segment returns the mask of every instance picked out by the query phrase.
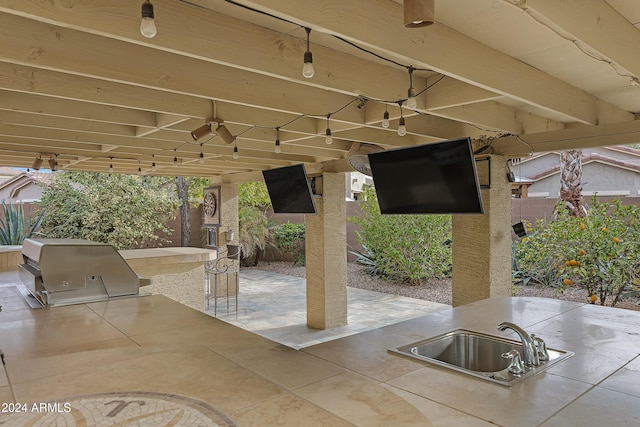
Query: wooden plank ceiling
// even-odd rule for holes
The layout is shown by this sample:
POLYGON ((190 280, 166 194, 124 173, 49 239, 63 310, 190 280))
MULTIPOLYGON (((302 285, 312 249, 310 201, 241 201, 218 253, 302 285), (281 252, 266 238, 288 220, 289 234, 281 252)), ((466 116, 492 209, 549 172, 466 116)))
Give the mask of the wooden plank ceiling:
POLYGON ((36 157, 57 159, 59 169, 114 172, 215 177, 230 182, 260 179, 260 170, 303 162, 313 170, 351 171, 346 156, 355 141, 388 148, 470 136, 479 147, 490 142, 492 151, 518 157, 534 151, 640 142, 640 79, 640 1, 629 0, 435 0, 435 24, 422 28, 404 28, 402 0, 153 0, 157 36, 145 39, 139 31, 142 0, 0 0, 0 166, 30 167, 36 157), (189 133, 215 115, 237 139, 229 145, 214 133, 195 142, 189 133), (417 107, 402 109, 408 135, 398 136, 399 102, 406 101, 411 67, 417 107), (307 80, 301 72, 306 42, 305 27, 309 28, 315 75, 307 80), (324 143, 328 115, 334 143, 324 143), (384 112, 388 111, 392 122, 387 130, 381 126, 384 112), (274 152, 276 137, 281 143, 281 153, 274 152), (234 144, 239 158, 233 159, 234 144))

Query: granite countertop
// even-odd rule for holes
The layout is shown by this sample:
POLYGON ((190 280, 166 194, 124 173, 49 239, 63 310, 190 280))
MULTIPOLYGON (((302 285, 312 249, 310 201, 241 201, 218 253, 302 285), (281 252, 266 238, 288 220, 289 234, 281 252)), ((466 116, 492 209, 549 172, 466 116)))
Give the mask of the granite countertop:
MULTIPOLYGON (((469 415, 482 426, 486 422, 502 425, 553 426, 638 424, 640 415, 640 312, 551 299, 522 297, 518 298, 493 298, 446 310, 365 333, 318 345, 304 350, 378 381, 422 410, 435 402, 463 413, 467 422, 469 415), (498 332, 497 325, 504 321, 510 321, 543 338, 549 347, 576 352, 574 356, 511 387, 507 387, 406 357, 390 353, 386 349, 407 344, 458 328, 463 328, 518 339, 513 331, 498 332)), ((425 417, 431 420, 434 414, 424 410, 425 417)))
POLYGON ((214 250, 190 247, 168 247, 164 248, 150 248, 123 250, 118 251, 122 256, 131 266, 142 266, 173 263, 198 262, 205 262, 215 259, 218 253, 214 250))

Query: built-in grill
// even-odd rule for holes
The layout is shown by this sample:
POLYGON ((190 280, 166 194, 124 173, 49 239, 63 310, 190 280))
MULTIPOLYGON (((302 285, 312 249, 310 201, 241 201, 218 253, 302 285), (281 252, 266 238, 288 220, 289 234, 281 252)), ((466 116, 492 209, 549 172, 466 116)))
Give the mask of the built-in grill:
POLYGON ((131 268, 112 245, 80 239, 25 239, 22 246, 22 252, 24 263, 19 266, 19 277, 30 293, 43 305, 56 306, 108 300, 108 299, 138 295, 139 288, 146 279, 140 278, 131 268))

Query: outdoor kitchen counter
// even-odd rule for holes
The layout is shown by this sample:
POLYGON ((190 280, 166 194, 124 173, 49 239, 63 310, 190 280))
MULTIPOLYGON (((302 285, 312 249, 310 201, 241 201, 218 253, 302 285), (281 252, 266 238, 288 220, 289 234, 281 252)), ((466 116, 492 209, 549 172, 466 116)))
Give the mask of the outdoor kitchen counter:
POLYGON ((162 294, 181 301, 192 308, 202 311, 204 307, 204 263, 216 258, 217 252, 213 250, 189 247, 168 247, 164 248, 136 249, 119 251, 122 256, 132 269, 140 276, 151 280, 150 286, 145 286, 144 289, 154 294, 162 294), (186 301, 185 295, 189 295, 186 301))
POLYGON ((553 299, 521 297, 517 298, 493 298, 435 313, 375 330, 306 348, 304 351, 378 381, 418 408, 431 420, 451 424, 487 425, 483 421, 505 426, 565 426, 638 425, 640 415, 640 312, 553 299), (388 352, 388 348, 408 344, 458 328, 463 328, 518 339, 511 331, 499 332, 496 325, 504 321, 512 322, 544 339, 549 347, 576 352, 574 356, 510 388, 388 352), (442 413, 440 404, 452 409, 442 413))
POLYGON ((138 249, 124 250, 118 251, 121 255, 133 269, 139 268, 152 267, 160 265, 190 263, 202 263, 212 260, 216 258, 216 251, 213 250, 189 247, 168 247, 166 248, 158 248, 138 249))

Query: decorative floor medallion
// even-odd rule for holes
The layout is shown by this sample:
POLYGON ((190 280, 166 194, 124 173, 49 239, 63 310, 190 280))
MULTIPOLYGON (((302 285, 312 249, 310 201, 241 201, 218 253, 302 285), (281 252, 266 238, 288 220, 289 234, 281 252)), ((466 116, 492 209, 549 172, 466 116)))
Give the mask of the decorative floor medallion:
POLYGON ((20 403, 4 405, 0 414, 0 427, 25 426, 87 427, 100 426, 136 426, 145 427, 150 426, 159 427, 163 426, 182 427, 235 427, 234 423, 224 414, 207 403, 188 397, 170 394, 150 392, 114 392, 79 396, 39 403, 20 403))

